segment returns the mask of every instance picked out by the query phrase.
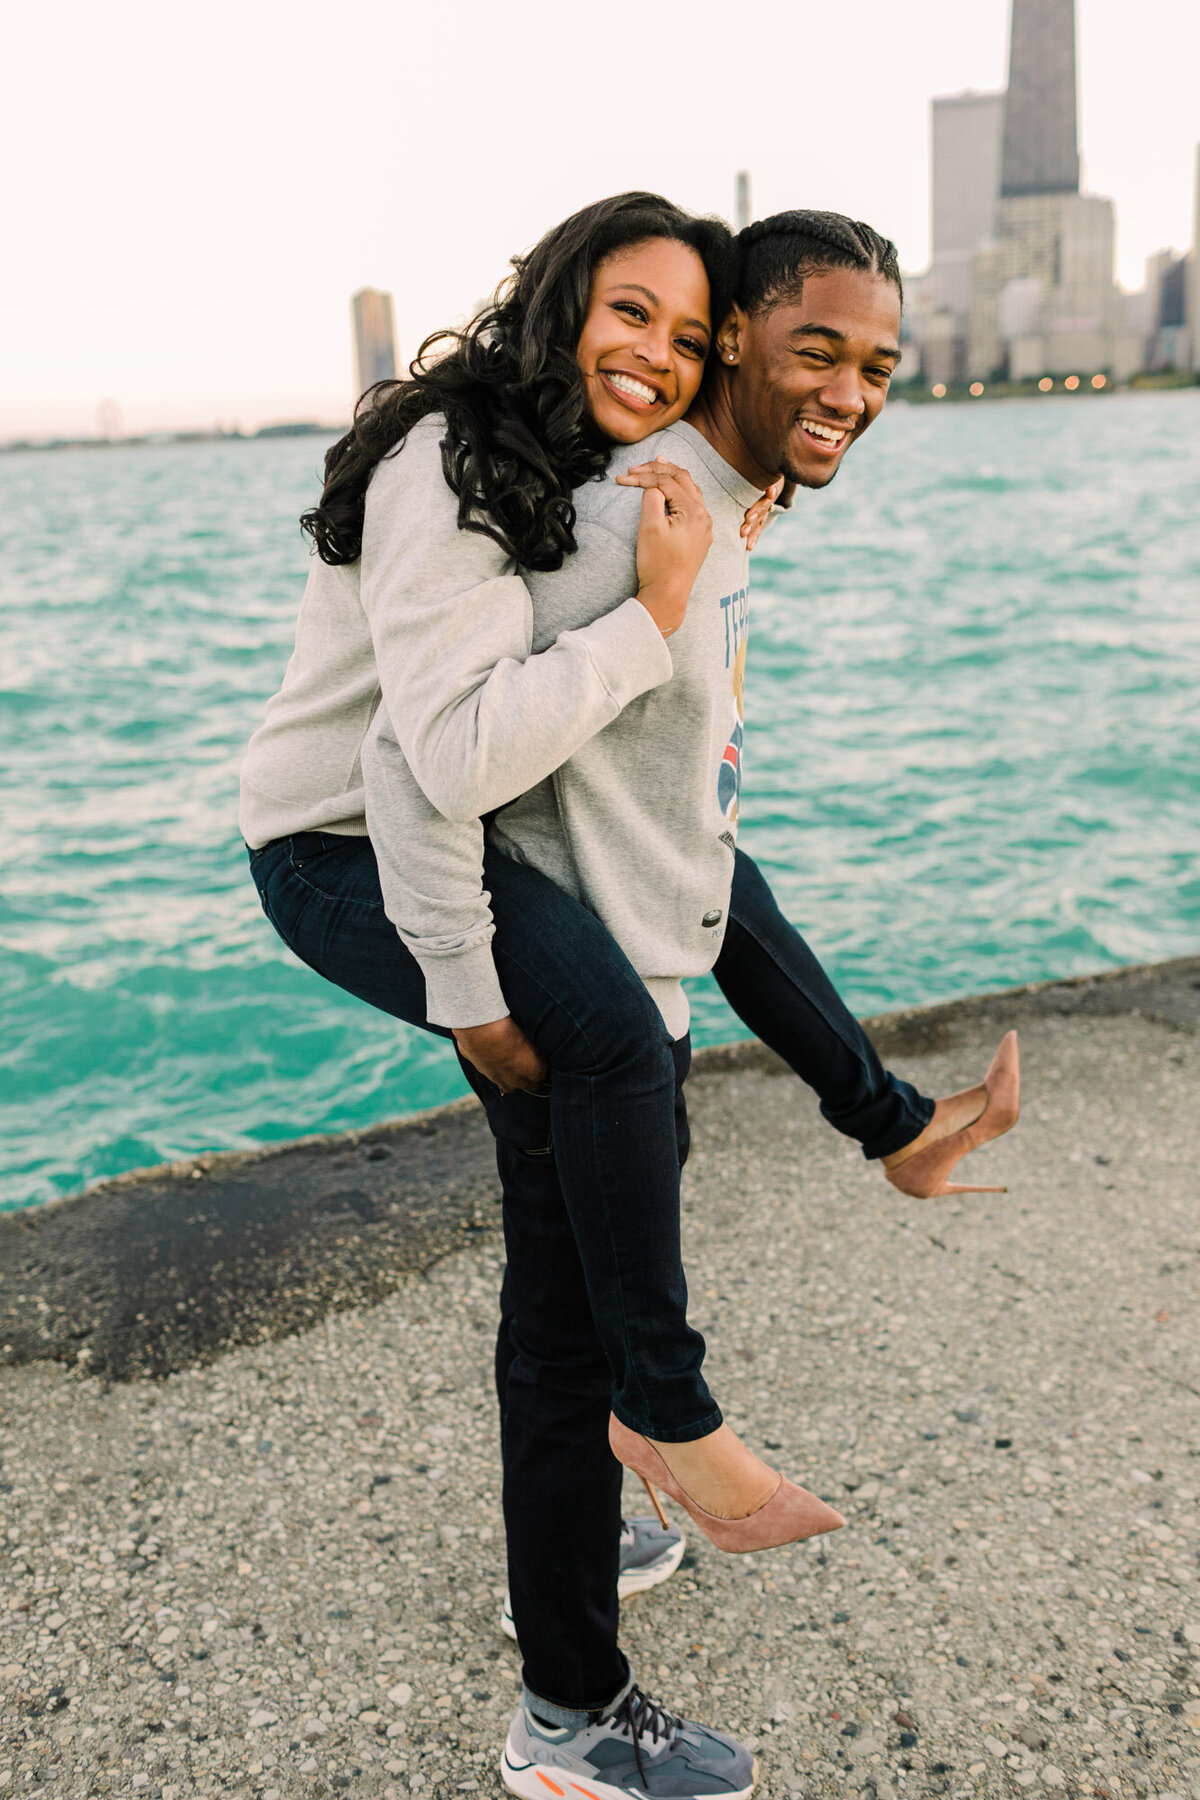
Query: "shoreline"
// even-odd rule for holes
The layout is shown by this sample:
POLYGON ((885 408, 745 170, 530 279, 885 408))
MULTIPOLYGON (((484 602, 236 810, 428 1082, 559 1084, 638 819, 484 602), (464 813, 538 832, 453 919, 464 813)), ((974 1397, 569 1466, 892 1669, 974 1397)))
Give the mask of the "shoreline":
MULTIPOLYGON (((695 1531, 673 1579, 622 1607, 621 1644, 650 1692, 686 1715, 738 1734, 761 1756, 764 1800, 993 1800, 1027 1793, 1059 1800, 1195 1800, 1200 1793, 1200 1319, 1194 1168, 1200 1163, 1200 955, 891 1017, 875 1029, 888 1060, 930 1094, 978 1077, 1005 1026, 1020 1026, 1024 1088, 1019 1128, 971 1158, 968 1178, 1007 1189, 922 1202, 899 1194, 819 1117, 813 1095, 753 1045, 705 1053, 689 1091, 693 1138, 680 1204, 692 1323, 708 1341, 707 1371, 733 1429, 846 1515, 845 1531, 760 1556, 722 1556, 695 1531)), ((504 1800, 496 1762, 520 1688, 520 1653, 498 1628, 506 1575, 493 1361, 503 1247, 491 1213, 425 1272, 389 1273, 394 1292, 330 1308, 315 1326, 271 1343, 263 1317, 232 1316, 243 1346, 199 1355, 167 1380, 95 1381, 45 1360, 2 1373, 0 1476, 11 1564, 9 1608, 0 1610, 0 1790, 175 1800, 307 1800, 348 1791, 361 1800, 504 1800)), ((454 1157, 481 1116, 464 1106, 422 1141, 410 1126, 383 1159, 348 1166, 388 1175, 389 1204, 413 1198, 423 1154, 454 1157)), ((288 1219, 340 1150, 306 1146, 277 1184, 288 1219)), ((216 1318, 240 1264, 234 1230, 191 1285, 216 1318)), ((363 1265, 384 1261, 379 1230, 348 1210, 323 1242, 356 1236, 363 1265)), ((54 1263, 49 1240, 26 1262, 23 1292, 34 1302, 54 1263)), ((305 1251, 300 1235, 287 1273, 263 1259, 264 1280, 295 1287, 305 1251)), ((480 1186, 494 1189, 489 1144, 481 1139, 480 1186)), ((217 1185, 182 1175, 186 1200, 217 1185)), ((627 1511, 646 1510, 640 1488, 626 1482, 627 1511)))
MULTIPOLYGON (((424 1274, 449 1254, 498 1231, 500 1211, 490 1139, 478 1103, 470 1096, 403 1120, 348 1133, 308 1137, 252 1151, 218 1153, 123 1174, 71 1196, 0 1216, 0 1366, 52 1360, 115 1380, 162 1376, 209 1361, 228 1348, 291 1336, 327 1316, 384 1300, 408 1274, 424 1274)), ((936 1057, 979 1037, 981 1027, 1056 1018, 1133 1016, 1192 1035, 1200 1033, 1200 955, 1002 990, 882 1015, 865 1022, 886 1058, 936 1057)), ((787 1074, 784 1063, 753 1040, 696 1051, 688 1095, 701 1108, 724 1077, 787 1074)))

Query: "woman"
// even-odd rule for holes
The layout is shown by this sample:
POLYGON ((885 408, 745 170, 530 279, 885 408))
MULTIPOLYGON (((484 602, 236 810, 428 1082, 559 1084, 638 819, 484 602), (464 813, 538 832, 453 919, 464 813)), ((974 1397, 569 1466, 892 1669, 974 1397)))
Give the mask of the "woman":
MULTIPOLYGON (((438 728, 437 679, 426 693, 411 667, 437 675, 441 658, 472 655, 463 634, 492 609, 529 606, 513 567, 557 568, 574 547, 572 490, 603 470, 611 442, 631 442, 680 418, 696 391, 711 335, 713 301, 727 282, 727 238, 651 196, 632 195, 588 209, 548 236, 521 266, 512 292, 443 359, 369 411, 331 455, 323 506, 311 521, 324 560, 314 570, 287 679, 247 760, 242 818, 265 909, 297 952, 349 990, 414 1022, 453 1027, 454 993, 430 995, 383 919, 378 877, 363 828, 372 801, 360 771, 378 746, 367 726, 382 689, 381 719, 395 703, 426 710, 429 731, 438 728), (424 563, 412 502, 446 510, 445 486, 454 494, 454 531, 431 531, 424 563), (655 381, 639 378, 647 336, 656 343, 655 381), (420 484, 435 463, 439 494, 420 484), (390 466, 380 460, 400 442, 405 448, 390 466)), ((543 702, 535 745, 513 746, 524 784, 558 768, 640 694, 664 679, 662 641, 677 630, 710 533, 702 504, 684 475, 667 472, 645 501, 637 596, 535 654, 480 667, 478 729, 503 737, 509 712, 530 718, 530 695, 543 702)), ((744 1512, 792 1512, 775 1541, 840 1524, 835 1513, 738 1452, 698 1375, 702 1344, 687 1326, 674 1217, 656 1221, 662 1318, 651 1322, 662 1387, 684 1395, 688 1412, 660 1433, 666 1443, 708 1438, 760 1492, 760 1504, 726 1507, 714 1535, 744 1512)), ((569 940, 629 999, 628 966, 589 914, 517 861, 485 858, 500 946, 513 944, 495 1017, 536 1010, 537 966, 569 940)), ((545 1109, 520 1092, 505 1094, 467 1067, 495 1130, 506 1196, 510 1281, 520 1288, 560 1227, 537 1182, 552 1170, 539 1124, 545 1109)), ((685 1137, 670 1168, 640 1169, 627 1108, 638 1074, 596 1042, 586 1071, 555 1057, 552 1090, 587 1087, 593 1124, 629 1179, 670 1215, 685 1137)), ((505 1422, 506 1516, 527 1687, 539 1704, 552 1688, 530 1677, 542 1624, 534 1604, 517 1604, 522 1509, 508 1477, 530 1442, 510 1443, 512 1357, 502 1338, 498 1369, 505 1422)), ((664 1066, 681 1081, 687 1055, 646 1007, 644 1036, 658 1095, 664 1066)), ((576 1198, 572 1219, 585 1263, 596 1209, 576 1198)), ((560 1163, 573 1134, 564 1099, 554 1136, 560 1163)), ((601 1325, 607 1297, 603 1270, 586 1295, 601 1325)), ((655 1721, 637 1708, 626 1719, 634 1746, 655 1721)), ((640 1372, 636 1354, 617 1342, 615 1358, 640 1372)), ((479 812, 513 794, 480 795, 479 812)), ((545 1073, 535 1048, 527 1074, 545 1073)))

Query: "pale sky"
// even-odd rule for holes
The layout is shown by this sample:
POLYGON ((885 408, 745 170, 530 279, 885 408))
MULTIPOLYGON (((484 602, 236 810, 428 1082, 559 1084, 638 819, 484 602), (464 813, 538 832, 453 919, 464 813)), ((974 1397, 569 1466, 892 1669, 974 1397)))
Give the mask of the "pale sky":
MULTIPOLYGON (((863 0, 733 8, 722 0, 574 5, 568 0, 455 0, 453 7, 370 0, 340 9, 306 0, 68 1, 9 12, 0 77, 0 158, 5 171, 3 278, 0 282, 0 437, 93 432, 101 399, 119 401, 127 431, 347 416, 351 397, 349 294, 363 284, 392 290, 404 359, 427 331, 461 316, 503 276, 509 255, 580 204, 629 187, 653 188, 696 210, 732 214, 735 170, 751 170, 756 214, 811 204, 863 217, 898 241, 905 269, 923 268, 928 252, 928 114, 931 95, 1004 86, 1008 0, 863 0)), ((1132 22, 1126 0, 1078 0, 1082 144, 1086 188, 1117 200, 1119 278, 1137 288, 1147 253, 1190 239, 1194 147, 1200 136, 1200 8, 1193 0, 1140 0, 1132 22)))

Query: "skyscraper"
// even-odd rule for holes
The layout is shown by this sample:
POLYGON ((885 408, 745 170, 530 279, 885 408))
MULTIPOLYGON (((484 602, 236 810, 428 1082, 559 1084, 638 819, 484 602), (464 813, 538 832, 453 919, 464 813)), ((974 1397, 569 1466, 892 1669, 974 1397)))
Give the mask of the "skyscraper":
POLYGON ((994 235, 1004 112, 1003 93, 969 93, 933 98, 931 118, 932 146, 932 254, 933 284, 938 308, 965 315, 969 302, 970 253, 994 235))
POLYGON ((752 218, 750 171, 742 170, 736 174, 735 213, 735 229, 739 232, 748 226, 752 218))
POLYGON ((390 293, 372 288, 365 288, 355 293, 352 298, 356 381, 356 398, 376 382, 392 379, 396 376, 396 351, 393 301, 390 293))
POLYGON ((1005 198, 1079 192, 1076 108, 1075 0, 1012 0, 1009 77, 1005 115, 1000 194, 1005 198))
POLYGON ((1009 86, 1005 101, 1001 173, 994 242, 976 249, 971 261, 966 370, 973 379, 1004 373, 1015 379, 1085 370, 1104 371, 1120 377, 1138 366, 1141 346, 1126 328, 1125 308, 1114 280, 1115 209, 1110 198, 1080 194, 1076 129, 1075 0, 1012 0, 1009 86))

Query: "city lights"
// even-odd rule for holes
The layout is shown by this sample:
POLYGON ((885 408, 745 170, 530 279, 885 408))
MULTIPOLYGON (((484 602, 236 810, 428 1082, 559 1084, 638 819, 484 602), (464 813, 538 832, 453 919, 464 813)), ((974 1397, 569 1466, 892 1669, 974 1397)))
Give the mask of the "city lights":
POLYGON ((975 381, 970 385, 969 392, 973 397, 980 397, 984 392, 984 384, 979 381, 975 381))
POLYGON ((1077 390, 1080 384, 1079 376, 1074 375, 1070 375, 1065 378, 1064 387, 1069 391, 1073 391, 1077 390))
POLYGON ((1039 390, 1043 392, 1048 392, 1052 390, 1054 384, 1052 378, 1048 376, 1044 376, 1039 380, 1038 385, 1039 390))

